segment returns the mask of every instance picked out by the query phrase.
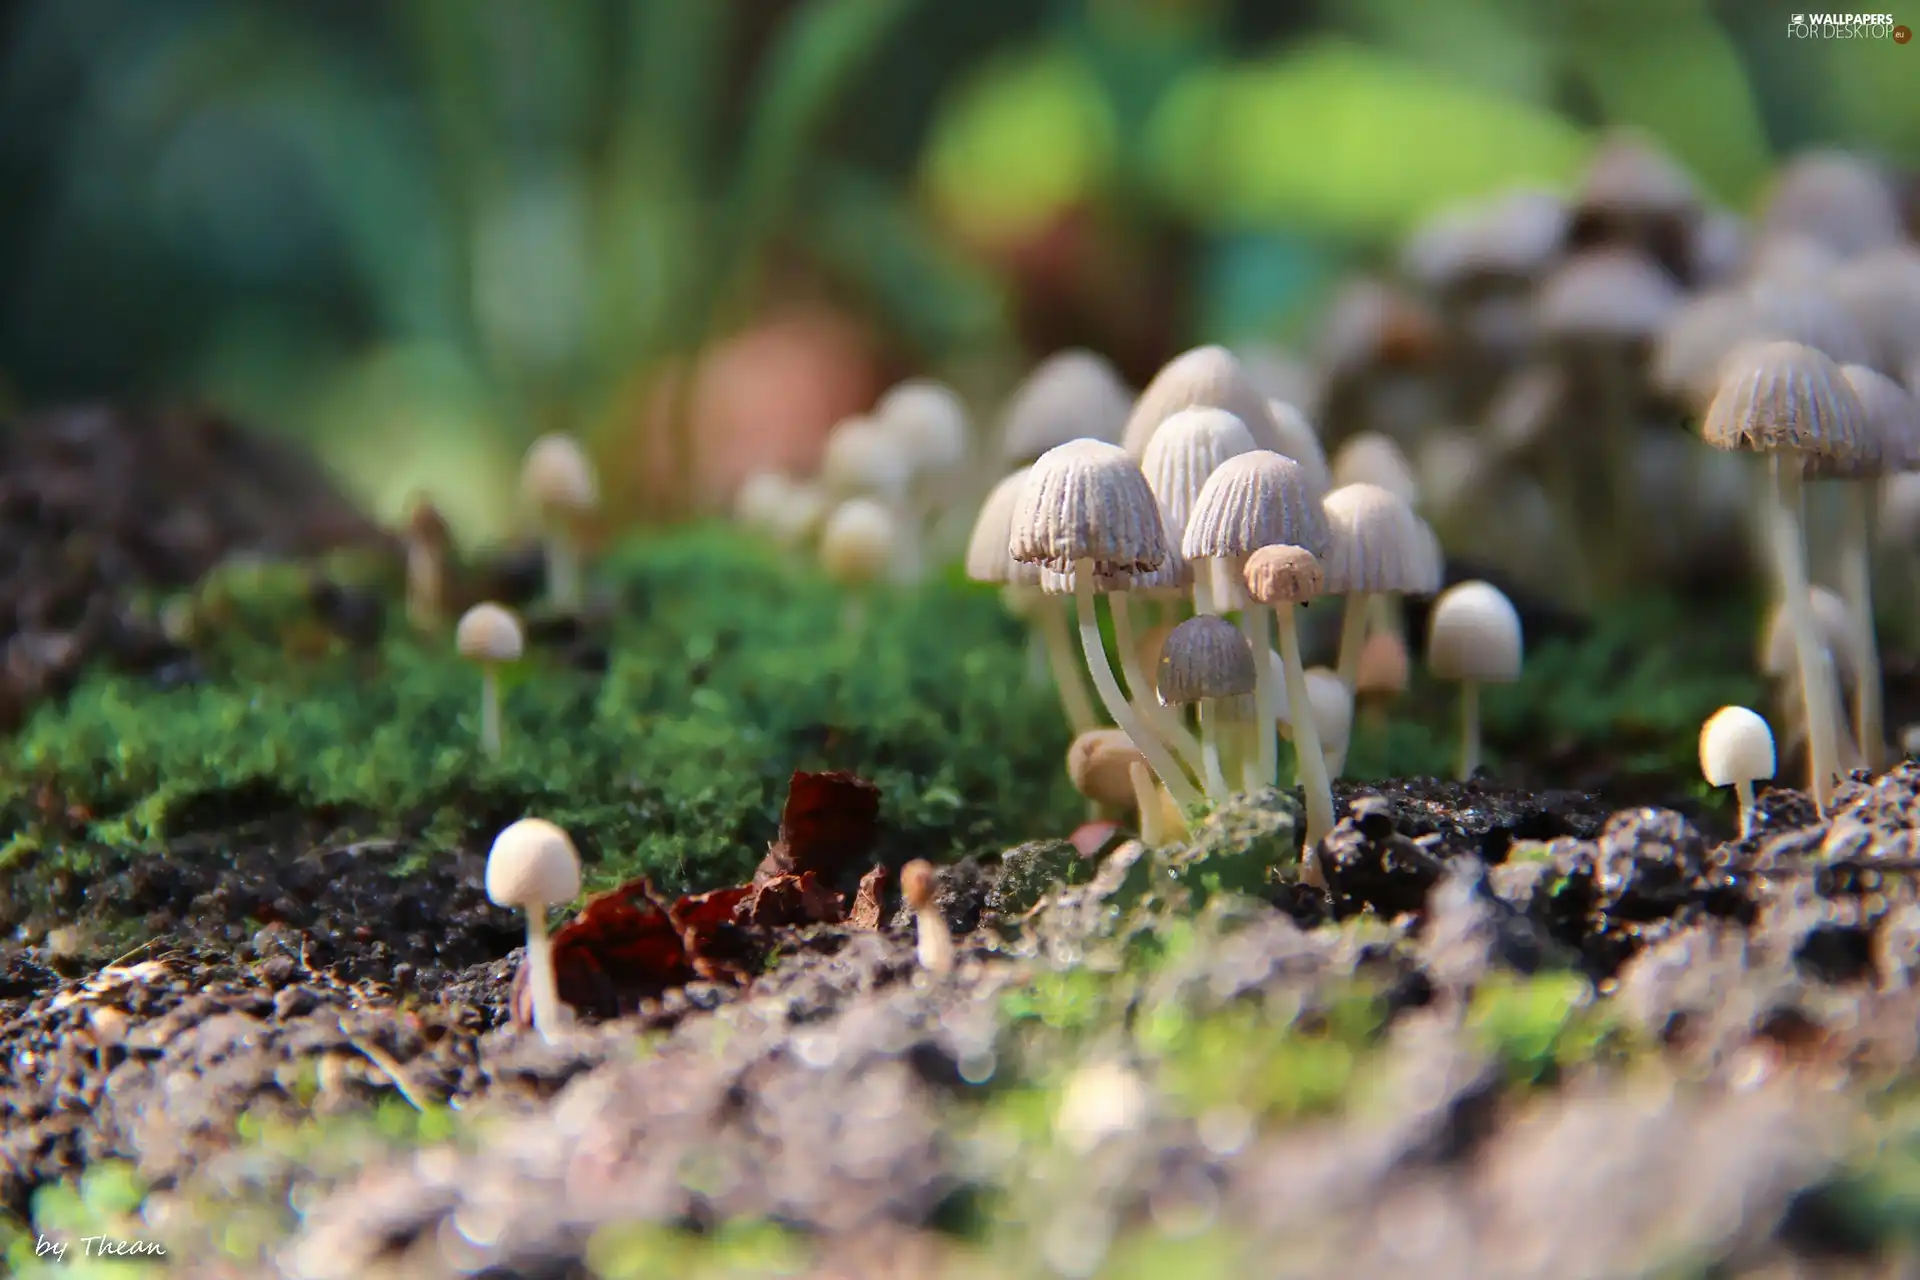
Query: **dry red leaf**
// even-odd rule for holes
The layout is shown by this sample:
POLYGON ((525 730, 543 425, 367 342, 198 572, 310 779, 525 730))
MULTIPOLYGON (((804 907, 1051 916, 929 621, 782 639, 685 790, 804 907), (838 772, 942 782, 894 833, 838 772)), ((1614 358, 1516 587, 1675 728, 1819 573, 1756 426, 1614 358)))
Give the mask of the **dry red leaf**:
POLYGON ((883 923, 883 896, 888 874, 886 866, 876 864, 862 877, 846 922, 850 928, 865 930, 879 930, 883 923))
MULTIPOLYGON (((685 983, 696 976, 681 932, 645 876, 589 899, 574 919, 553 934, 551 942, 559 998, 583 1015, 609 1019, 631 1010, 640 999, 685 983)), ((527 971, 524 964, 516 975, 512 1004, 515 1023, 530 1025, 531 1013, 527 971)))
POLYGON ((839 922, 845 918, 845 897, 821 883, 815 872, 809 871, 797 876, 785 875, 757 881, 745 891, 746 895, 736 909, 734 918, 738 923, 760 927, 786 927, 839 922))
POLYGON ((755 881, 811 871, 830 881, 839 870, 868 856, 878 836, 879 791, 875 785, 848 771, 816 773, 796 771, 792 776, 778 835, 753 877, 755 881))

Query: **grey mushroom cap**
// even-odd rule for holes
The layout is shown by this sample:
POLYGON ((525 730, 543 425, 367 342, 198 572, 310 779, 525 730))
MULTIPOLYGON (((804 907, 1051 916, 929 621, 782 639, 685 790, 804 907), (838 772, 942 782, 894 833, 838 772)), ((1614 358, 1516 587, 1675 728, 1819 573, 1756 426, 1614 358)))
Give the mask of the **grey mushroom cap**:
POLYGON ((1701 429, 1707 443, 1721 449, 1818 456, 1844 462, 1858 458, 1864 450, 1865 410, 1837 364, 1815 349, 1791 341, 1752 344, 1733 352, 1724 366, 1719 388, 1708 407, 1701 429))
POLYGON ((1761 224, 1766 233, 1795 232, 1818 238, 1843 255, 1849 256, 1903 243, 1907 234, 1895 192, 1885 176, 1864 158, 1838 151, 1817 149, 1789 160, 1780 170, 1764 202, 1761 224))
POLYGON ((1001 414, 1001 453, 1009 462, 1028 463, 1052 448, 1076 439, 1090 438, 1119 443, 1133 405, 1133 394, 1109 360, 1090 350, 1071 347, 1044 358, 1014 390, 1001 414))
POLYGON ((1256 449, 1254 438, 1239 417, 1225 410, 1209 407, 1195 407, 1174 412, 1159 426, 1146 446, 1140 465, 1159 504, 1166 533, 1171 541, 1183 538, 1193 506, 1207 480, 1225 459, 1256 449))
POLYGON ((1435 589, 1433 555, 1430 531, 1403 499, 1376 484, 1358 483, 1335 490, 1322 503, 1331 531, 1331 547, 1322 560, 1326 594, 1372 593, 1424 594, 1435 589))
POLYGON ((1846 365, 1840 371, 1863 406, 1863 429, 1860 455, 1849 461, 1828 461, 1817 457, 1809 460, 1806 475, 1816 478, 1861 479, 1907 470, 1920 464, 1920 406, 1902 385, 1873 369, 1860 365, 1846 365))
POLYGON ((1157 501, 1137 463, 1122 447, 1086 438, 1051 448, 1036 461, 1019 493, 1011 522, 1009 553, 1017 560, 1068 575, 1080 561, 1091 561, 1096 576, 1129 577, 1162 567, 1169 550, 1157 501))
POLYGON ((1128 420, 1122 442, 1132 456, 1143 459, 1150 440, 1164 422, 1181 410, 1199 407, 1222 409, 1240 419, 1259 448, 1274 448, 1279 442, 1270 422, 1267 401, 1239 361, 1226 347, 1211 345, 1188 350, 1167 363, 1141 393, 1128 420))
POLYGON ((1317 556, 1325 553, 1331 540, 1324 512, 1307 487, 1304 469, 1298 462, 1272 451, 1257 450, 1226 459, 1206 482, 1189 517, 1181 548, 1186 559, 1246 557, 1263 546, 1282 544, 1304 547, 1317 556))
POLYGON ((1535 317, 1544 334, 1568 342, 1634 342, 1652 338, 1668 323, 1681 302, 1681 292, 1663 269, 1645 254, 1624 247, 1610 246, 1584 251, 1568 259, 1543 281, 1535 300, 1535 317))
POLYGON ((1234 697, 1252 692, 1256 685, 1256 669, 1253 651, 1241 631, 1223 618, 1213 615, 1200 615, 1184 621, 1170 631, 1163 644, 1155 681, 1160 702, 1166 706, 1185 705, 1206 699, 1234 697))
POLYGON ((1038 585, 1039 567, 1014 560, 1009 551, 1012 522, 1020 494, 1031 468, 1022 467, 997 482, 982 503, 965 554, 965 569, 969 579, 979 582, 1025 586, 1038 585))

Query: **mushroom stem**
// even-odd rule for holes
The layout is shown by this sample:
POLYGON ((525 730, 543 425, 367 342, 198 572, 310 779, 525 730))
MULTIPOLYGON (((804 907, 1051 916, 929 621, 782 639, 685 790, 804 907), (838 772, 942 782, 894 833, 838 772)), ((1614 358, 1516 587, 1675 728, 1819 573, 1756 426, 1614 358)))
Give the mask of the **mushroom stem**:
POLYGON ((1199 719, 1206 785, 1209 794, 1216 799, 1225 799, 1231 791, 1222 766, 1218 726, 1218 708, 1214 699, 1203 699, 1199 705, 1199 719))
POLYGON ((1819 814, 1824 815, 1832 799, 1837 773, 1839 709, 1832 686, 1822 671, 1820 647, 1811 606, 1804 537, 1799 514, 1802 484, 1797 462, 1784 463, 1778 453, 1769 456, 1768 526, 1783 595, 1783 605, 1794 640, 1800 675, 1802 700, 1807 716, 1810 765, 1810 788, 1819 814))
POLYGON ((931 902, 915 911, 916 929, 916 956, 921 967, 932 974, 946 973, 955 966, 955 946, 951 931, 938 905, 931 902))
POLYGON ((431 632, 440 627, 446 593, 445 586, 444 558, 440 550, 419 539, 413 539, 406 548, 406 611, 410 624, 422 632, 431 632))
POLYGON ((1094 561, 1085 558, 1074 564, 1074 593, 1079 632, 1087 667, 1099 697, 1117 726, 1129 736, 1183 809, 1202 802, 1201 795, 1153 729, 1138 716, 1122 692, 1107 657, 1096 614, 1093 589, 1094 561))
POLYGON ((1140 839, 1149 848, 1163 847, 1169 842, 1157 787, 1148 768, 1136 759, 1128 765, 1129 778, 1135 795, 1140 839))
POLYGON ((483 752, 492 758, 498 759, 502 750, 501 705, 497 669, 494 663, 486 663, 482 669, 481 716, 480 740, 483 752))
POLYGON ((1405 612, 1401 605, 1401 596, 1397 593, 1374 593, 1371 598, 1369 611, 1371 618, 1369 629, 1373 631, 1391 632, 1395 639, 1404 643, 1406 639, 1406 625, 1405 612))
MULTIPOLYGON (((1240 611, 1240 627, 1256 657, 1255 668, 1256 732, 1256 767, 1262 788, 1275 785, 1277 781, 1277 723, 1279 710, 1270 661, 1260 661, 1258 656, 1272 653, 1265 610, 1250 604, 1240 611)), ((1297 716, 1306 703, 1297 699, 1290 672, 1287 687, 1290 706, 1297 716)), ((1285 615, 1276 607, 1276 616, 1281 617, 1283 630, 1292 627, 1290 607, 1285 615)))
MULTIPOLYGON (((1292 723, 1299 779, 1305 793, 1307 820, 1305 847, 1308 860, 1321 841, 1331 832, 1334 822, 1330 781, 1306 680, 1292 604, 1284 603, 1273 606, 1278 629, 1289 704, 1293 710, 1292 723)), ((1276 730, 1276 716, 1270 704, 1261 713, 1268 742, 1276 730)), ((1268 652, 1263 634, 1255 653, 1268 652)), ((1261 665, 1270 669, 1270 662, 1256 666, 1257 679, 1261 665)))
POLYGON ((1755 797, 1752 780, 1736 779, 1735 789, 1738 800, 1739 814, 1739 833, 1742 840, 1748 839, 1751 835, 1755 797))
POLYGON ((1063 603, 1047 596, 1037 603, 1034 614, 1034 624, 1041 639, 1066 717, 1076 736, 1100 726, 1102 722, 1095 712, 1083 680, 1079 661, 1073 656, 1063 603))
POLYGON ((1871 576, 1871 551, 1870 532, 1873 522, 1874 490, 1871 481, 1846 484, 1842 497, 1842 521, 1838 565, 1841 594, 1847 606, 1859 644, 1854 679, 1854 724, 1861 759, 1867 769, 1878 770, 1886 763, 1882 676, 1875 631, 1871 576))
POLYGON ((1456 779, 1462 783, 1470 781, 1481 764, 1481 726, 1479 682, 1472 680, 1464 680, 1461 689, 1461 748, 1456 779))
POLYGON ((1145 721, 1152 725, 1185 767, 1198 774, 1202 766, 1201 745, 1172 711, 1159 703, 1152 683, 1142 669, 1139 661, 1140 649, 1132 624, 1128 593, 1115 592, 1108 595, 1109 610, 1112 617, 1115 645, 1120 655, 1121 671, 1127 683, 1130 699, 1145 721))
POLYGON ((543 543, 548 593, 552 605, 562 613, 577 613, 580 607, 580 582, 578 552, 570 531, 562 521, 556 519, 549 523, 543 543))
POLYGON ((526 958, 529 968, 529 978, 535 1030, 545 1039, 549 1039, 565 1024, 565 1009, 559 1000, 544 905, 534 904, 524 908, 527 922, 526 958))
POLYGON ((1337 672, 1350 696, 1355 692, 1359 662, 1372 617, 1372 603, 1375 593, 1357 592, 1345 596, 1340 644, 1338 653, 1337 672))

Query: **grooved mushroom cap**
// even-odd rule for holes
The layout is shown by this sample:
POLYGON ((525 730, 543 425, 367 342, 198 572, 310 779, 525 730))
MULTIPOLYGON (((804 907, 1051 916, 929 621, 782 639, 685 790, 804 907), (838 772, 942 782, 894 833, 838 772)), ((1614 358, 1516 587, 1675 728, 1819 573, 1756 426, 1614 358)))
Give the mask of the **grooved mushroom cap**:
POLYGON ((967 456, 969 440, 969 417, 965 404, 951 387, 932 379, 916 378, 903 381, 884 394, 876 405, 873 416, 903 442, 911 466, 940 472, 958 466, 967 456))
POLYGON ((1193 348, 1168 362, 1141 393, 1127 422, 1121 443, 1133 457, 1142 459, 1153 435, 1167 419, 1184 408, 1207 407, 1225 410, 1241 420, 1258 448, 1272 448, 1279 442, 1271 423, 1266 400, 1238 360, 1228 349, 1215 345, 1193 348))
POLYGON ((1145 756, 1124 731, 1116 728, 1098 728, 1084 732, 1074 739, 1067 754, 1067 771, 1074 787, 1082 795, 1099 804, 1117 808, 1131 807, 1136 800, 1129 768, 1135 762, 1146 763, 1145 756))
POLYGON ((1265 545, 1280 544, 1300 546, 1316 554, 1326 551, 1330 538, 1324 513, 1305 483, 1305 472, 1298 462, 1272 451, 1255 450, 1226 459, 1205 482, 1190 514, 1180 550, 1187 559, 1246 557, 1265 545))
POLYGON ((1370 592, 1422 594, 1435 590, 1430 541, 1424 523, 1400 497, 1377 485, 1362 482, 1335 489, 1323 502, 1332 537, 1329 554, 1321 559, 1327 594, 1370 592))
POLYGON ((1303 411, 1291 403, 1280 399, 1268 399, 1268 406, 1278 439, 1277 452, 1298 462, 1304 469, 1308 491, 1323 496, 1333 487, 1328 460, 1317 431, 1303 411))
POLYGON ((1231 697, 1252 692, 1257 682, 1254 654, 1238 627, 1215 615, 1200 615, 1183 621, 1168 634, 1162 646, 1155 682, 1160 703, 1166 706, 1187 705, 1206 699, 1231 697))
POLYGON ((513 612, 496 603, 484 602, 468 608, 457 623, 455 637, 456 650, 462 658, 484 663, 501 663, 517 661, 524 652, 524 634, 521 624, 513 612))
POLYGON ((1260 605, 1302 604, 1310 602, 1324 593, 1324 576, 1319 560, 1303 546, 1273 544, 1256 549, 1247 559, 1243 576, 1249 599, 1260 605))
POLYGON ((841 503, 828 517, 821 534, 819 553, 822 565, 835 581, 852 584, 872 581, 884 573, 892 560, 898 535, 897 522, 890 508, 873 498, 855 497, 841 503))
POLYGON ((965 569, 969 579, 979 582, 1032 586, 1039 583, 1038 567, 1015 561, 1009 553, 1012 520, 1022 487, 1026 483, 1030 468, 1022 467, 1007 475, 990 490, 977 515, 965 555, 965 569))
POLYGON ((1177 543, 1184 535, 1192 508, 1208 478, 1226 459, 1257 448, 1251 434, 1239 418, 1222 409, 1198 407, 1176 411, 1160 425, 1147 444, 1140 466, 1158 502, 1167 538, 1177 543))
POLYGON ((1680 292, 1663 269, 1641 252, 1620 246, 1607 246, 1582 252, 1568 259, 1543 282, 1535 301, 1535 318, 1547 335, 1570 341, 1635 341, 1655 335, 1669 320, 1681 301, 1680 292))
POLYGON ((1894 191, 1883 174, 1860 157, 1829 149, 1797 155, 1781 168, 1763 205, 1762 224, 1767 232, 1793 231, 1816 237, 1846 257, 1900 243, 1906 239, 1905 226, 1894 191))
POLYGON ((1807 476, 1856 479, 1903 471, 1920 463, 1920 406, 1902 385, 1864 365, 1845 365, 1841 372, 1863 407, 1863 427, 1860 456, 1847 462, 1813 459, 1806 471, 1807 476))
POLYGON ((1721 449, 1813 455, 1849 462, 1863 453, 1864 407, 1834 361, 1810 347, 1790 342, 1770 342, 1744 346, 1727 358, 1718 389, 1704 416, 1702 433, 1706 443, 1721 449))
POLYGON ((536 508, 543 511, 588 512, 596 507, 598 500, 597 476, 592 464, 578 440, 566 433, 550 433, 535 439, 525 455, 520 476, 523 495, 536 508))
POLYGON ((912 477, 913 462, 906 443, 873 417, 852 417, 841 422, 829 432, 822 456, 820 476, 830 492, 840 497, 874 497, 895 502, 905 495, 912 477))
POLYGON ((1010 553, 1014 559, 1069 574, 1077 562, 1091 560, 1097 577, 1131 577, 1163 566, 1169 552, 1157 501, 1138 465, 1122 447, 1087 438, 1049 449, 1033 466, 1016 502, 1011 523, 1010 553))
POLYGON ((496 905, 535 910, 574 899, 580 892, 580 867, 577 852, 567 832, 552 822, 538 818, 524 818, 504 828, 493 842, 486 865, 485 884, 488 896, 496 905))
POLYGON ((1404 642, 1392 631, 1381 630, 1370 633, 1362 646, 1356 670, 1355 690, 1357 695, 1390 698, 1405 692, 1410 682, 1410 659, 1404 642))
POLYGON ((1332 481, 1337 488, 1360 483, 1372 484, 1389 491, 1411 507, 1419 506, 1418 482, 1411 462, 1396 441, 1383 433, 1364 431, 1350 436, 1334 454, 1332 462, 1332 481))
MULTIPOLYGON (((1850 684, 1860 668, 1865 646, 1855 627, 1848 607, 1839 595, 1824 587, 1812 586, 1809 596, 1816 636, 1831 656, 1835 674, 1843 684, 1850 684)), ((1769 613, 1761 649, 1761 668, 1768 675, 1776 678, 1797 673, 1797 655, 1792 629, 1783 609, 1776 604, 1769 613)))
POLYGON ((1427 659, 1430 672, 1442 679, 1502 684, 1519 679, 1524 646, 1519 616, 1508 598, 1490 583, 1474 580, 1454 585, 1437 597, 1430 614, 1427 659))
MULTIPOLYGON (((1192 565, 1180 555, 1177 547, 1169 541, 1166 560, 1157 569, 1130 573, 1095 573, 1094 588, 1097 592, 1126 592, 1147 594, 1184 596, 1193 583, 1192 565)), ((1064 572, 1028 565, 1022 569, 1037 571, 1037 583, 1048 594, 1071 594, 1075 587, 1075 573, 1072 568, 1064 572)))
POLYGON ((1723 787, 1773 778, 1776 770, 1775 742, 1769 726, 1763 717, 1746 707, 1730 705, 1721 708, 1704 722, 1699 736, 1699 756, 1702 775, 1711 787, 1723 787))
POLYGON ((1050 449, 1076 439, 1091 438, 1118 444, 1132 409, 1133 395, 1107 358, 1088 350, 1075 348, 1059 351, 1041 361, 1012 393, 1001 415, 1001 452, 1007 462, 1030 462, 1050 449))

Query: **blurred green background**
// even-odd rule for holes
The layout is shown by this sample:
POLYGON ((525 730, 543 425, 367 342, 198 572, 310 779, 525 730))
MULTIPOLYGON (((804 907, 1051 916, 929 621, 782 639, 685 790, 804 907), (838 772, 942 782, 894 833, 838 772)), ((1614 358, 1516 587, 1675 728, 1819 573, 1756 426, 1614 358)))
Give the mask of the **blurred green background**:
POLYGON ((1566 183, 1603 127, 1645 129, 1691 166, 1715 198, 1745 209, 1778 153, 1822 141, 1920 161, 1920 45, 1788 39, 1789 7, 1758 0, 647 0, 15 0, 0 7, 0 389, 15 408, 91 396, 201 401, 311 441, 382 515, 426 482, 464 535, 500 532, 519 450, 538 431, 570 428, 592 439, 624 516, 660 520, 721 499, 749 465, 809 465, 825 428, 910 371, 947 376, 983 407, 1037 356, 1070 343, 1103 349, 1135 380, 1194 341, 1270 338, 1312 346, 1314 305, 1343 269, 1381 256, 1410 225, 1443 204, 1514 181, 1566 183))

